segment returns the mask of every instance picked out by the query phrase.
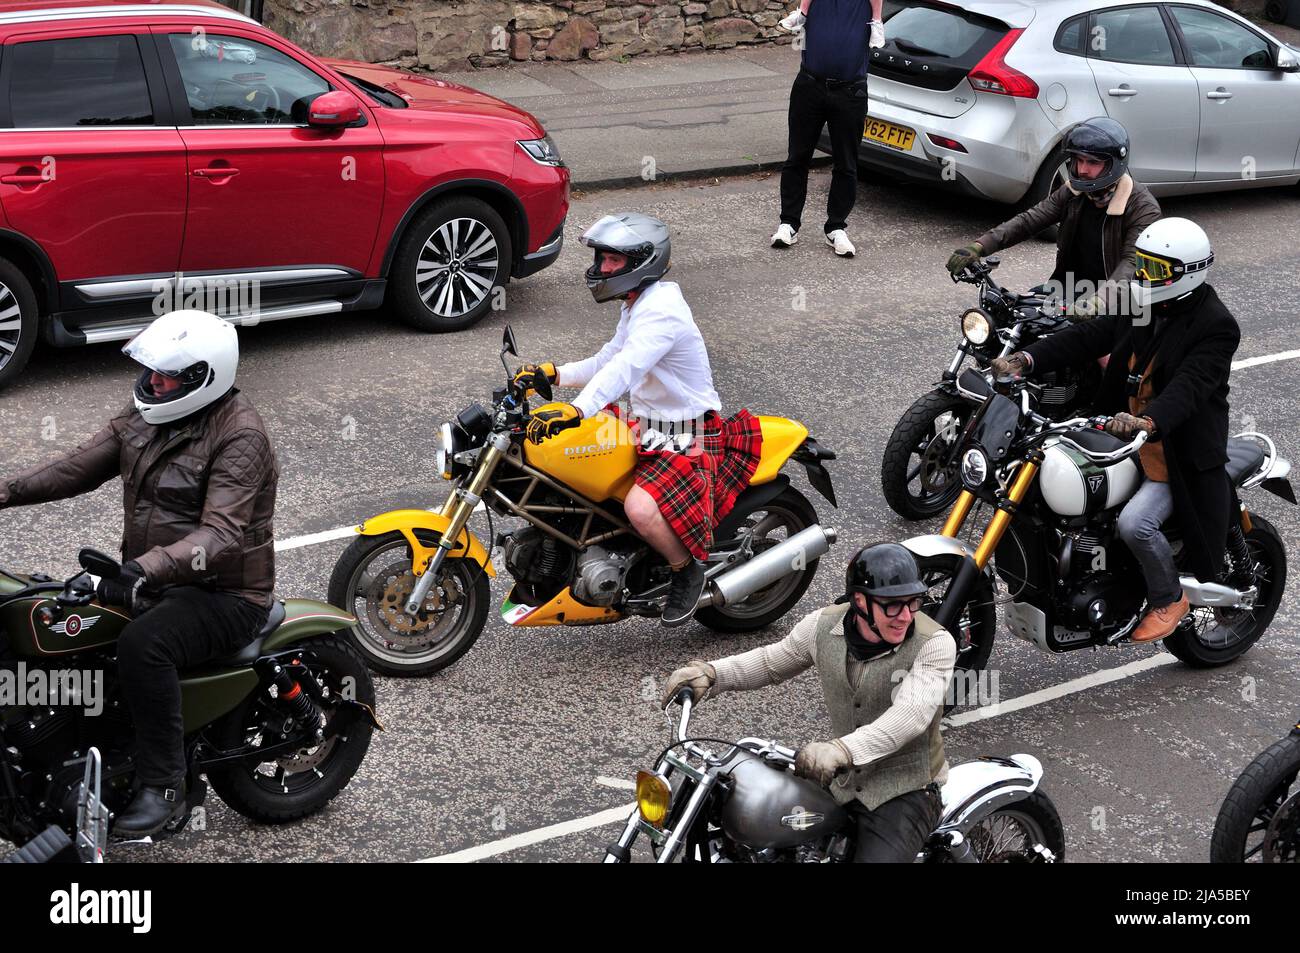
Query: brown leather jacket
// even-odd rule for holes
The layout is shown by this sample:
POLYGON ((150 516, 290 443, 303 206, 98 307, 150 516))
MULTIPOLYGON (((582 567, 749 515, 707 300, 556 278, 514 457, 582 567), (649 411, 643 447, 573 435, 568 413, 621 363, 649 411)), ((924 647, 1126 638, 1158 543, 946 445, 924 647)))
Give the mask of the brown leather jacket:
POLYGON ((151 587, 198 585, 235 595, 261 606, 271 605, 275 579, 273 516, 279 472, 274 450, 261 417, 247 399, 235 389, 209 408, 178 426, 147 424, 131 404, 90 440, 69 453, 0 483, 0 508, 63 499, 91 491, 117 475, 123 480, 125 520, 122 559, 137 561, 151 587))
MULTIPOLYGON (((1125 286, 1133 278, 1136 262, 1135 244, 1144 229, 1162 216, 1160 206, 1148 189, 1126 173, 1117 184, 1115 192, 1107 206, 1103 229, 1103 259, 1108 278, 1125 286)), ((1052 225, 1059 225, 1058 250, 1053 280, 1064 281, 1073 264, 1067 260, 1083 204, 1092 200, 1073 190, 1067 181, 1037 204, 986 233, 977 240, 984 255, 1015 245, 1052 225)))

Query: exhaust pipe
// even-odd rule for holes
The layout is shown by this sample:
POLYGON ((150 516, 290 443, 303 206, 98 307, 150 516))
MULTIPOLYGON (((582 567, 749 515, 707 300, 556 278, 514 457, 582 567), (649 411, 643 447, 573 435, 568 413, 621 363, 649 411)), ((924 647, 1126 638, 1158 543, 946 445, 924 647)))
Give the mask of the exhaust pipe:
POLYGON ((1202 582, 1191 576, 1180 576, 1180 585, 1191 606, 1240 609, 1248 609, 1253 608, 1258 594, 1257 589, 1253 586, 1246 590, 1240 591, 1219 583, 1202 582))
POLYGON ((744 600, 754 593, 826 554, 838 537, 835 528, 824 528, 819 524, 814 524, 775 547, 760 554, 747 562, 708 581, 697 606, 697 611, 703 608, 728 606, 744 600))

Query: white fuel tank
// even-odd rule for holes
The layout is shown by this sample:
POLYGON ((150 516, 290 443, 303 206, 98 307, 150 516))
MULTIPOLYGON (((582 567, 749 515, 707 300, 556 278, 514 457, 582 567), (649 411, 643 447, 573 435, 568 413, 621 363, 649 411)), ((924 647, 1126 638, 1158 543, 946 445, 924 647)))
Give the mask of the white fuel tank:
POLYGON ((1103 468, 1068 446, 1057 444, 1046 449, 1039 478, 1040 488, 1046 503, 1053 512, 1064 517, 1091 515, 1120 505, 1133 496, 1142 480, 1140 469, 1130 457, 1103 468))

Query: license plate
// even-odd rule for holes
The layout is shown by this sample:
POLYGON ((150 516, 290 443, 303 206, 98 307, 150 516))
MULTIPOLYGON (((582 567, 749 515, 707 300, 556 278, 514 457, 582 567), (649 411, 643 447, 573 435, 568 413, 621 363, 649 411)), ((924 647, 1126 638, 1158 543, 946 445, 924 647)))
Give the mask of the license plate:
POLYGON ((913 129, 895 124, 869 118, 865 119, 863 137, 872 141, 900 151, 910 151, 916 135, 913 129))

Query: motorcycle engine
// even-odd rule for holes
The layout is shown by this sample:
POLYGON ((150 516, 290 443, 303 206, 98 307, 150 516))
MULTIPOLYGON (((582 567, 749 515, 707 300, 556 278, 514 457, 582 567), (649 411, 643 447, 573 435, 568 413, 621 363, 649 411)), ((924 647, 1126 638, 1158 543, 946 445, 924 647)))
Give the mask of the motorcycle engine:
POLYGON ((599 546, 591 546, 578 556, 576 579, 571 589, 577 601, 596 606, 609 606, 615 603, 624 587, 624 580, 633 561, 633 553, 611 551, 599 546))
POLYGON ((1092 533, 1071 533, 1065 535, 1059 566, 1062 580, 1068 584, 1068 593, 1063 601, 1061 623, 1079 631, 1103 632, 1127 623, 1141 606, 1143 587, 1140 583, 1135 585, 1126 559, 1118 565, 1110 565, 1115 557, 1107 554, 1121 544, 1111 536, 1092 533))
POLYGON ((574 555, 573 550, 534 526, 527 526, 504 535, 501 541, 506 567, 520 588, 520 596, 532 604, 541 605, 550 600, 567 586, 573 573, 574 555))

